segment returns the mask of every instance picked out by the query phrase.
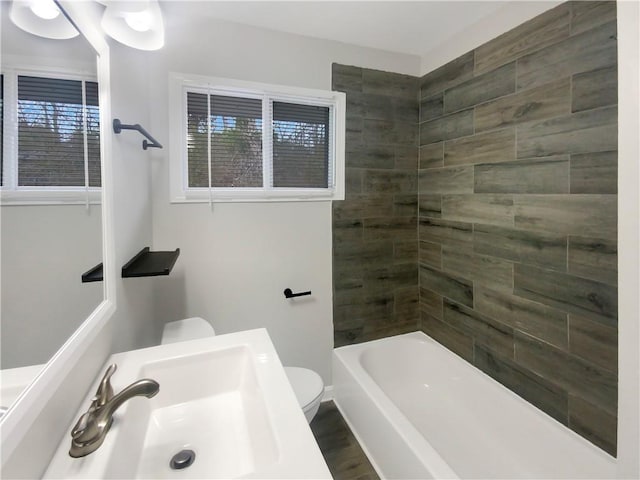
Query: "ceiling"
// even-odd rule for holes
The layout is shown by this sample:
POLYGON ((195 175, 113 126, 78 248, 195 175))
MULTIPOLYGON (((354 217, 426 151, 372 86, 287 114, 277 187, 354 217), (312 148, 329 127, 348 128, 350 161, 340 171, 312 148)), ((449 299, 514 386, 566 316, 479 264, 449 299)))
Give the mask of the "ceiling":
POLYGON ((514 2, 498 1, 450 1, 443 1, 222 1, 163 2, 163 9, 168 16, 175 14, 215 18, 278 31, 337 41, 360 46, 413 55, 421 55, 469 28, 476 23, 493 15, 504 6, 514 2))

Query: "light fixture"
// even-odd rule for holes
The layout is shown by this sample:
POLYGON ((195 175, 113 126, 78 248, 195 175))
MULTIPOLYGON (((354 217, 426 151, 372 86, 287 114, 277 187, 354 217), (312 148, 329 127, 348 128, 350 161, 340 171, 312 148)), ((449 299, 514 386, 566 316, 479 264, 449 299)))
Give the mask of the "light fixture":
POLYGON ((42 37, 52 39, 69 39, 78 36, 79 32, 76 29, 60 11, 58 7, 53 0, 13 0, 9 14, 10 18, 15 25, 27 32, 42 37))
POLYGON ((61 14, 59 9, 53 0, 33 0, 30 7, 33 13, 41 18, 48 20, 52 20, 61 14))
POLYGON ((128 26, 136 31, 141 32, 145 32, 149 30, 152 26, 153 18, 149 11, 143 11, 139 12, 129 12, 124 14, 124 19, 128 26))
POLYGON ((164 45, 164 28, 162 14, 157 0, 108 1, 101 1, 106 7, 102 17, 101 25, 105 32, 117 41, 131 47, 143 50, 158 50, 164 45))

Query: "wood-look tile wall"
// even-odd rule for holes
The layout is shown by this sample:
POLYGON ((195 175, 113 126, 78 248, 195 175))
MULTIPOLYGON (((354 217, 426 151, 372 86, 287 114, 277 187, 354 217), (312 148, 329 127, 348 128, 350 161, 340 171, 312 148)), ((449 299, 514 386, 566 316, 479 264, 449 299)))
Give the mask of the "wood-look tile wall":
POLYGON ((336 347, 416 330, 419 322, 418 251, 417 223, 418 209, 417 181, 418 95, 418 78, 356 67, 333 64, 332 89, 347 92, 346 172, 346 199, 333 204, 333 238, 334 334, 336 347))
POLYGON ((617 378, 617 53, 615 2, 569 2, 556 7, 424 76, 420 81, 419 162, 419 268, 421 329, 539 408, 613 455, 616 451, 617 378))

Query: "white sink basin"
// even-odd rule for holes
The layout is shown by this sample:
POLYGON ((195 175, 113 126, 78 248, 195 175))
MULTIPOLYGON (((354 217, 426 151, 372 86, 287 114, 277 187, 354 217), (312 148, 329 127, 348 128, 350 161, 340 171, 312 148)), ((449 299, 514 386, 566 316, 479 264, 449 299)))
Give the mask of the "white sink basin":
MULTIPOLYGON (((136 397, 125 403, 114 415, 114 422, 102 446, 96 452, 76 460, 69 456, 70 436, 64 438, 44 478, 138 478, 145 479, 226 478, 331 478, 330 474, 293 393, 266 331, 261 329, 166 345, 113 355, 107 363, 117 363, 118 369, 112 378, 113 390, 117 392, 139 378, 152 378, 160 384, 160 392, 151 399, 136 397), (185 448, 195 452, 195 462, 182 471, 170 468, 170 459, 185 448)), ((97 381, 77 415, 85 411, 97 385, 97 381)))

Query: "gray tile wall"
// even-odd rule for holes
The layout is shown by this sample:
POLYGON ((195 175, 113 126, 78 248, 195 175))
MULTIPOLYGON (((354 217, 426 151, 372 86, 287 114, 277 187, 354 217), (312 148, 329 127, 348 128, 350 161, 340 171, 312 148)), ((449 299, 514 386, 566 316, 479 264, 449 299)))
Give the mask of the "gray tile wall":
POLYGON ((333 64, 332 88, 347 93, 346 175, 346 199, 333 203, 333 242, 334 334, 336 347, 416 330, 419 325, 418 249, 418 188, 417 173, 418 151, 418 78, 356 67, 333 64))
POLYGON ((615 456, 616 450, 617 377, 617 59, 615 2, 569 2, 556 7, 424 76, 420 81, 418 200, 419 210, 419 270, 421 329, 479 368, 562 423, 615 456))

